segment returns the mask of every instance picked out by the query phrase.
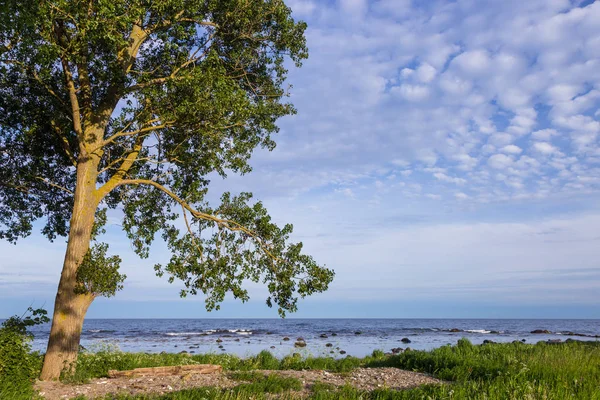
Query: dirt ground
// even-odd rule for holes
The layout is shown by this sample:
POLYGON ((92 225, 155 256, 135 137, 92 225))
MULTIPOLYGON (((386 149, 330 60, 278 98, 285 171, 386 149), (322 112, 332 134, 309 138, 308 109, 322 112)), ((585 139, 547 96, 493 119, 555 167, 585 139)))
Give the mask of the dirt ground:
MULTIPOLYGON (((160 394, 183 389, 210 386, 224 388, 231 388, 244 382, 232 380, 227 372, 208 374, 191 374, 150 377, 94 379, 85 384, 73 385, 56 382, 36 382, 36 388, 44 398, 50 400, 69 399, 82 395, 92 399, 118 393, 129 394, 155 393, 160 394)), ((304 385, 303 391, 299 395, 308 394, 312 385, 316 382, 337 386, 348 384, 362 390, 373 390, 379 388, 384 388, 400 390, 414 387, 425 384, 441 383, 442 382, 424 374, 392 368, 360 368, 346 374, 342 374, 311 370, 301 371, 286 370, 282 371, 257 371, 266 374, 277 374, 284 377, 293 377, 299 379, 304 385)))

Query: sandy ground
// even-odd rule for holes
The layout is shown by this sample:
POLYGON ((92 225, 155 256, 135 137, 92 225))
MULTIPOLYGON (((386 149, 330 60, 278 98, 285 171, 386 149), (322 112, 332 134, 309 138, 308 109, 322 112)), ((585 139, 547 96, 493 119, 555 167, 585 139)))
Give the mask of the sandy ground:
MULTIPOLYGON (((86 384, 70 385, 57 382, 36 382, 36 388, 44 398, 50 400, 69 399, 82 395, 92 399, 118 393, 129 394, 155 393, 160 394, 183 389, 210 386, 230 388, 245 382, 232 380, 227 372, 210 374, 191 374, 156 377, 147 377, 103 379, 95 379, 86 384)), ((442 382, 424 374, 392 368, 360 368, 346 374, 342 374, 311 370, 301 371, 286 370, 282 371, 257 371, 266 374, 276 374, 286 377, 293 377, 301 380, 305 387, 299 395, 308 394, 312 385, 316 382, 337 386, 348 384, 362 390, 373 390, 379 388, 385 388, 398 390, 410 388, 425 384, 433 384, 442 382)))

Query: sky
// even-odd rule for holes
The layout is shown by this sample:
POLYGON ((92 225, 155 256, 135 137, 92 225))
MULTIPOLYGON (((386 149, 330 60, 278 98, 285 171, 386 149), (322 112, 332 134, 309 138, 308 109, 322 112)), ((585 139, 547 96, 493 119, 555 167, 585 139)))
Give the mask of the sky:
MULTIPOLYGON (((310 55, 301 69, 290 68, 291 100, 298 109, 298 115, 282 118, 275 151, 256 151, 251 175, 212 181, 214 193, 250 191, 265 203, 276 222, 295 224, 294 236, 316 260, 337 272, 329 291, 301 301, 295 317, 484 318, 600 318, 600 19, 600 2, 559 0, 443 1, 379 0, 286 0, 296 18, 308 22, 306 34, 310 55)), ((178 299, 179 286, 154 276, 152 265, 170 257, 161 242, 153 246, 150 260, 139 260, 114 220, 105 239, 123 259, 122 269, 128 276, 124 290, 111 299, 97 299, 88 312, 89 318, 223 318, 228 317, 277 318, 277 311, 265 306, 266 289, 251 285, 251 302, 244 304, 228 299, 219 312, 206 313, 201 296, 178 299)), ((0 318, 21 312, 31 304, 51 309, 64 254, 65 241, 48 242, 38 232, 14 246, 0 241, 0 318)))

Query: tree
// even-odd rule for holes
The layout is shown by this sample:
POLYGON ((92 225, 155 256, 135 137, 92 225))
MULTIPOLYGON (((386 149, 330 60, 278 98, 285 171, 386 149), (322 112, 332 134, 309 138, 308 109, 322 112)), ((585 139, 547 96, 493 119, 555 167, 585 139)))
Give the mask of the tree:
POLYGON ((151 244, 158 234, 165 240, 172 255, 167 265, 154 265, 157 275, 181 280, 185 286, 180 295, 204 293, 207 310, 217 309, 227 293, 245 302, 248 298, 245 281, 263 282, 269 290, 268 306, 276 305, 281 315, 296 309, 297 298, 326 290, 334 274, 302 252, 302 243, 289 243, 292 225, 276 226, 261 203, 252 201, 251 194, 223 195, 219 205, 206 201, 210 175, 250 172, 249 157, 258 146, 273 150, 277 118, 296 112, 285 100, 286 61, 299 65, 307 55, 304 35, 305 23, 294 21, 283 0, 0 0, 0 173, 0 237, 12 242, 31 233, 35 220, 42 220, 42 231, 51 241, 62 235, 69 238, 57 293, 49 341, 40 378, 55 379, 75 362, 85 313, 96 296, 111 296, 122 287, 125 276, 119 273, 120 257, 108 254, 108 244, 100 241, 107 219, 107 210, 122 216, 122 227, 139 257, 148 258, 151 244))

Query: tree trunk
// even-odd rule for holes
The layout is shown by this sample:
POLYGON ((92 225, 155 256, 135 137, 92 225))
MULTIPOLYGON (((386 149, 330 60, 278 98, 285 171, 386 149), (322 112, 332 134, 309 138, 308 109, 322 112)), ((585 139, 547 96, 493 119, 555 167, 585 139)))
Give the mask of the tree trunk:
POLYGON ((53 318, 48 345, 40 378, 42 380, 57 380, 65 369, 73 367, 77 359, 81 332, 85 315, 94 298, 93 294, 78 294, 75 290, 77 286, 77 270, 88 250, 98 202, 96 192, 97 163, 91 158, 83 158, 78 161, 77 172, 77 183, 74 198, 73 212, 70 223, 70 228, 67 247, 55 302, 53 318))

